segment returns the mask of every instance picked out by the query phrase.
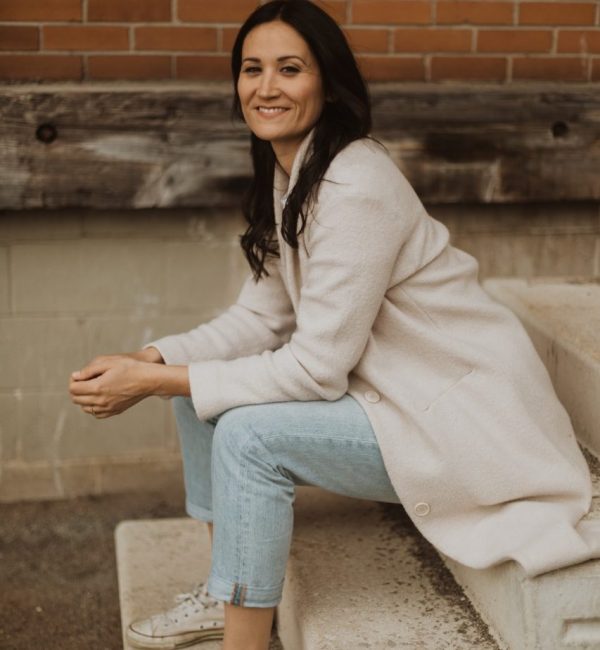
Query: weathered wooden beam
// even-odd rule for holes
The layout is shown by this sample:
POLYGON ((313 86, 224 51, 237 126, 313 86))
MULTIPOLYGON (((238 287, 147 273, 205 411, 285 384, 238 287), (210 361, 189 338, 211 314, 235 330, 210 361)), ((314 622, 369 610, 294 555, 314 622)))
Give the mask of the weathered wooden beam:
MULTIPOLYGON (((230 84, 164 85, 153 87, 138 85, 126 86, 7 86, 0 90, 0 209, 78 206, 104 208, 237 205, 250 173, 246 127, 230 118, 230 84)), ((374 135, 384 143, 421 198, 427 202, 493 202, 600 199, 600 85, 469 85, 385 84, 371 87, 374 112, 374 135)))

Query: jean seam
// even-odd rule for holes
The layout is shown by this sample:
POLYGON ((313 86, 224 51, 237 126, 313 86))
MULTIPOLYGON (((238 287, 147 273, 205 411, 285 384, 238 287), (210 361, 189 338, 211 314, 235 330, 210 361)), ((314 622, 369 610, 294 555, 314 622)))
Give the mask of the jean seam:
MULTIPOLYGON (((331 436, 327 437, 311 434, 299 436, 295 436, 288 434, 275 434, 277 435, 262 436, 262 440, 266 441, 284 437, 296 439, 313 439, 344 442, 353 442, 359 445, 381 448, 379 444, 375 439, 373 442, 358 440, 354 438, 336 437, 331 436)), ((265 447, 272 457, 272 453, 265 447)))
MULTIPOLYGON (((254 446, 257 452, 260 445, 267 453, 271 461, 269 465, 275 472, 280 474, 277 469, 277 465, 273 463, 274 458, 272 452, 267 448, 262 439, 251 424, 247 424, 248 431, 251 433, 251 437, 240 447, 240 455, 246 459, 254 446)), ((240 492, 245 495, 245 520, 240 516, 241 525, 239 529, 244 530, 249 526, 250 509, 249 505, 251 501, 247 490, 249 470, 249 462, 245 460, 240 465, 240 475, 243 475, 243 480, 240 492)), ((238 596, 239 604, 242 605, 245 599, 247 588, 247 583, 242 582, 242 577, 244 576, 245 566, 243 562, 247 548, 246 537, 242 535, 243 545, 243 551, 240 558, 240 553, 238 552, 238 560, 239 574, 240 583, 236 582, 233 593, 238 596), (241 591, 237 593, 235 587, 241 586, 241 591)), ((289 477, 283 477, 285 478, 293 484, 289 477)), ((241 539, 238 549, 242 546, 241 539)))

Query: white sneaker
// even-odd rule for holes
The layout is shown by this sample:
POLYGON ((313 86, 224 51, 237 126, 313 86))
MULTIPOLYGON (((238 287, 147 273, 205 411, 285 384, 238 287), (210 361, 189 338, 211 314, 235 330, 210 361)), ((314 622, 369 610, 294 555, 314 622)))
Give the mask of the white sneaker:
POLYGON ((223 602, 212 598, 207 592, 205 583, 200 583, 191 592, 176 596, 177 605, 166 612, 154 615, 148 618, 135 621, 129 625, 126 634, 128 642, 132 645, 139 648, 158 648, 173 649, 182 647, 206 640, 222 639, 224 635, 224 607, 223 602))

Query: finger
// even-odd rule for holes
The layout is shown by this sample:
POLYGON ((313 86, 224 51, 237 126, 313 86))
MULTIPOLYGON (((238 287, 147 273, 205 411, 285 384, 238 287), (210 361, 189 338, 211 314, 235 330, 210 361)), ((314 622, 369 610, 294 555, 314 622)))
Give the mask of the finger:
POLYGON ((92 379, 102 374, 111 367, 111 363, 115 360, 108 357, 101 357, 94 360, 79 370, 74 371, 71 375, 71 379, 75 381, 84 381, 92 379))
POLYGON ((72 396, 71 401, 75 404, 81 406, 94 406, 97 399, 97 397, 91 395, 87 395, 76 396, 72 396))
POLYGON ((82 406, 82 410, 87 413, 91 415, 97 419, 104 419, 115 414, 112 411, 104 409, 92 405, 90 406, 82 406))
POLYGON ((97 392, 97 384, 92 380, 77 382, 79 381, 71 381, 69 385, 69 390, 72 395, 76 396, 95 395, 97 392))

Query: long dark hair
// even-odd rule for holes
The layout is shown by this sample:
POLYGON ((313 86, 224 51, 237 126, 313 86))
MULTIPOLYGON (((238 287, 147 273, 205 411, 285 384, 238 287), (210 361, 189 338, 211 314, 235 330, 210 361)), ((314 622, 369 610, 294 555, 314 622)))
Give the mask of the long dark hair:
MULTIPOLYGON (((368 91, 351 50, 341 29, 329 15, 309 0, 272 0, 256 9, 240 28, 232 50, 231 64, 234 88, 233 112, 235 117, 243 118, 237 83, 241 72, 243 43, 249 32, 259 25, 277 20, 285 22, 297 31, 307 43, 319 66, 326 102, 315 127, 312 155, 305 159, 296 184, 288 198, 282 216, 282 236, 291 247, 298 248, 298 235, 304 231, 309 204, 315 199, 318 188, 333 158, 352 141, 367 136, 371 129, 371 111, 368 91), (298 217, 302 222, 298 231, 298 217)), ((269 275, 264 266, 267 255, 278 257, 279 253, 275 232, 275 220, 273 202, 273 184, 276 159, 271 144, 258 138, 251 133, 251 147, 254 175, 242 206, 244 215, 249 225, 246 231, 239 239, 257 282, 263 274, 269 275)))

